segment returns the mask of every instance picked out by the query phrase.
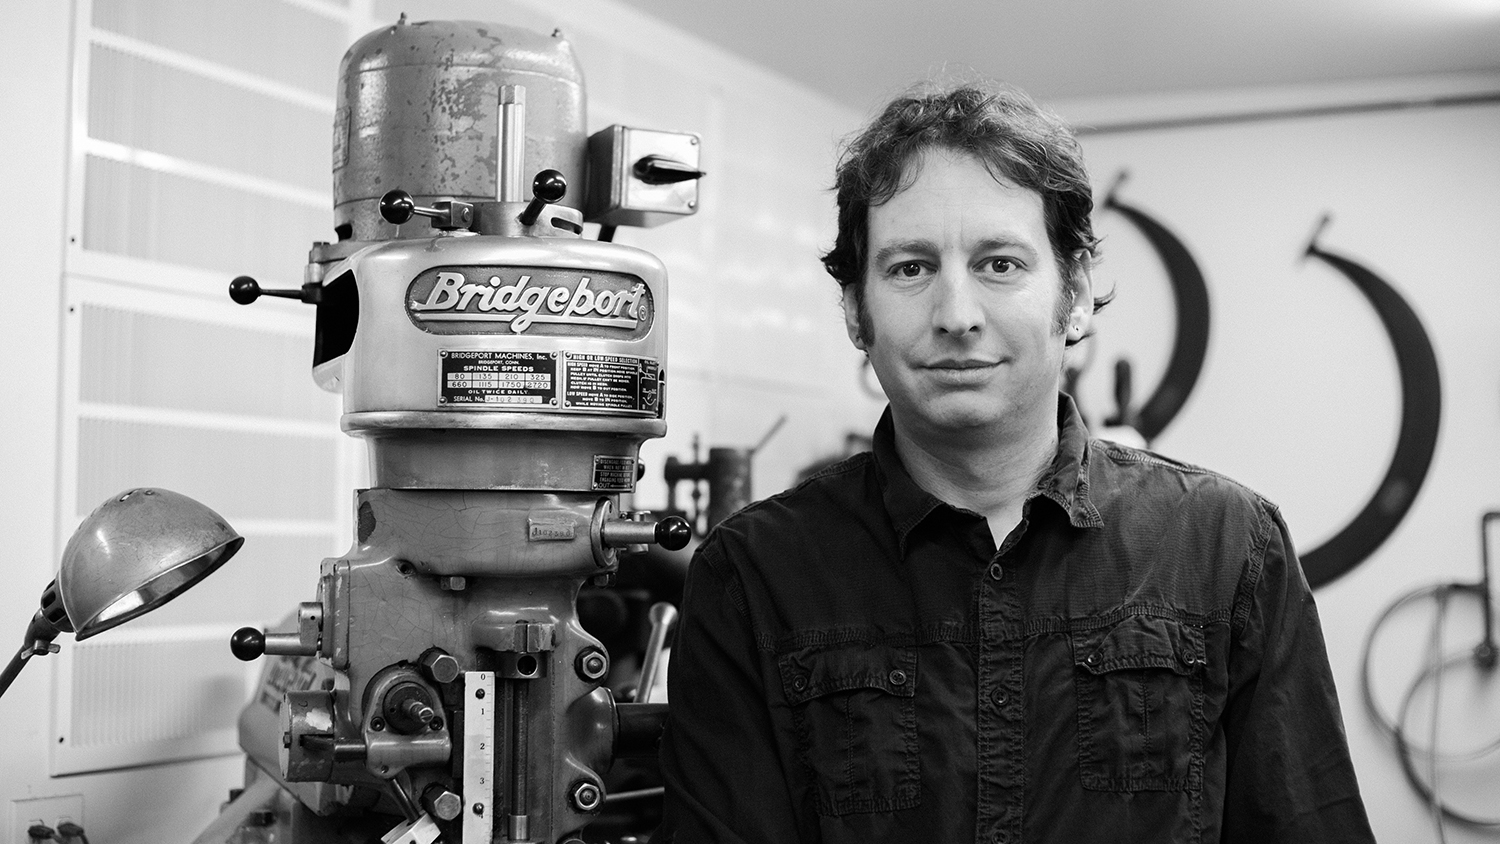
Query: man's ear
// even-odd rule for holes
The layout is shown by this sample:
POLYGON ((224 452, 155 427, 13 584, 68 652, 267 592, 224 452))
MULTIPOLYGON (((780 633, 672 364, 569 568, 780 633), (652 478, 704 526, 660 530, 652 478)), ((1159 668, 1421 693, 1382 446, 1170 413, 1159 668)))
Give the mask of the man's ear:
POLYGON ((867 350, 867 344, 862 335, 859 312, 860 308, 860 296, 856 286, 859 282, 855 282, 844 285, 841 289, 843 313, 847 333, 854 346, 861 351, 867 350))
POLYGON ((1091 269, 1085 262, 1079 269, 1076 282, 1072 287, 1073 300, 1069 313, 1069 329, 1070 339, 1077 340, 1087 335, 1094 314, 1091 269))

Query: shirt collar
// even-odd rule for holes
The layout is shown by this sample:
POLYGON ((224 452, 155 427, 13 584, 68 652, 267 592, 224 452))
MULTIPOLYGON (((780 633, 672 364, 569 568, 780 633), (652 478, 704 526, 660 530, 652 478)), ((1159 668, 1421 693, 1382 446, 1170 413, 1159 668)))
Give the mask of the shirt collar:
MULTIPOLYGON (((1058 393, 1058 446, 1053 461, 1027 497, 1027 505, 1039 496, 1057 503, 1074 527, 1099 527, 1103 521, 1089 497, 1089 465, 1091 450, 1088 431, 1071 397, 1064 393, 1058 393)), ((896 451, 892 416, 888 406, 876 426, 873 437, 873 455, 884 504, 904 554, 909 533, 935 510, 948 505, 918 485, 910 476, 896 451)))

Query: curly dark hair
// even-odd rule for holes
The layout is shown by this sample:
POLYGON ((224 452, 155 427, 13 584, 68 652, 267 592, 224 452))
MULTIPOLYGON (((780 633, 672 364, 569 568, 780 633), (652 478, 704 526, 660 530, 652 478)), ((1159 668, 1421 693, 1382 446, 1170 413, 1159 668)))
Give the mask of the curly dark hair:
MULTIPOLYGON (((885 202, 912 183, 918 175, 910 165, 926 150, 935 148, 974 156, 993 174, 1040 194, 1048 237, 1067 291, 1076 291, 1082 276, 1097 259, 1098 251, 1090 216, 1093 206, 1092 189, 1078 140, 1060 118, 1042 109, 1021 91, 998 85, 967 84, 950 90, 913 94, 896 99, 864 130, 846 142, 834 177, 839 227, 833 248, 821 257, 825 267, 842 288, 852 287, 862 332, 868 332, 861 291, 867 261, 869 209, 885 202)), ((1059 297, 1059 328, 1066 324, 1071 296, 1059 297)), ((1109 296, 1094 298, 1093 307, 1097 313, 1109 300, 1109 296)))

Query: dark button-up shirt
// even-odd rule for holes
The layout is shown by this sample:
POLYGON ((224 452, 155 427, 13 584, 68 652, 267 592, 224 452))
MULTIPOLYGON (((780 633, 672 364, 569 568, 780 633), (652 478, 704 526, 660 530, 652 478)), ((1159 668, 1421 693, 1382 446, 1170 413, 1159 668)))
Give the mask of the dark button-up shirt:
POLYGON ((895 452, 889 413, 876 428, 873 453, 858 455, 725 521, 707 539, 692 564, 669 676, 670 717, 661 756, 667 794, 658 842, 1068 842, 1369 842, 1373 840, 1357 789, 1315 607, 1276 507, 1222 475, 1089 437, 1069 398, 1062 396, 1057 457, 1026 500, 1020 524, 996 548, 984 517, 942 502, 915 484, 895 452))

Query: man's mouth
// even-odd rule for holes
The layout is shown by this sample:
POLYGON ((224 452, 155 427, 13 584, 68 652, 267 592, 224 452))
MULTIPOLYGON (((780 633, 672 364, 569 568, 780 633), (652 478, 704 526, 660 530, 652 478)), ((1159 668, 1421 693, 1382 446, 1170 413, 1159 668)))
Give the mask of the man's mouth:
POLYGON ((1000 361, 996 360, 963 358, 965 359, 942 359, 926 364, 924 368, 939 370, 976 370, 990 368, 998 365, 1000 361))

